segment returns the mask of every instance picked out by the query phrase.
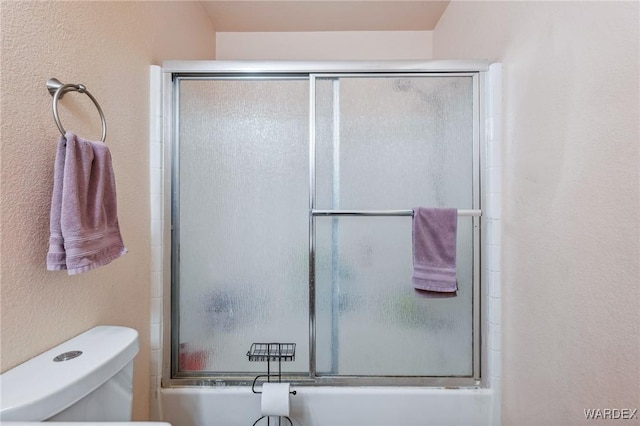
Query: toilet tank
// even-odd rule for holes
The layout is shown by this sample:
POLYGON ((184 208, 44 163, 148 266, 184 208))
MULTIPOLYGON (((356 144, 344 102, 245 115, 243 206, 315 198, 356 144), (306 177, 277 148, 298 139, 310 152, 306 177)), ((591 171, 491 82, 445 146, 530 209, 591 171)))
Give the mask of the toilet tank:
POLYGON ((99 326, 85 332, 34 358, 0 375, 0 421, 131 421, 133 390, 133 361, 138 351, 138 333, 134 329, 117 326, 99 326))

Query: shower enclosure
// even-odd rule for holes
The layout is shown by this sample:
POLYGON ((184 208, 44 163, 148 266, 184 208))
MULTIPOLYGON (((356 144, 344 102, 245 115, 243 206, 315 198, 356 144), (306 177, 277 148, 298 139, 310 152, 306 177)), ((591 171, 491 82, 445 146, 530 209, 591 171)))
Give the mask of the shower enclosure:
POLYGON ((426 68, 414 63, 341 63, 246 64, 215 62, 170 64, 165 89, 165 134, 171 145, 164 166, 171 169, 171 272, 164 275, 171 281, 171 301, 166 323, 165 379, 172 384, 245 384, 262 371, 260 363, 249 363, 245 354, 253 342, 295 342, 296 360, 281 365, 287 381, 300 385, 425 385, 476 386, 481 380, 481 216, 484 194, 482 184, 483 81, 478 63, 430 63, 426 68), (418 206, 455 208, 469 213, 459 215, 457 238, 457 293, 453 297, 415 292, 412 286, 411 209, 418 206))

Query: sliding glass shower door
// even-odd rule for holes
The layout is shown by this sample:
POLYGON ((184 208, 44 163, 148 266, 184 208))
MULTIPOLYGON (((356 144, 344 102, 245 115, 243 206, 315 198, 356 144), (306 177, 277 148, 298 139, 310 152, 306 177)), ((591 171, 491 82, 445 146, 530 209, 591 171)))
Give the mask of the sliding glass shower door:
POLYGON ((176 123, 173 169, 172 305, 173 377, 211 377, 233 381, 264 373, 264 364, 249 362, 245 354, 253 342, 296 342, 295 361, 281 364, 291 380, 331 383, 397 383, 398 378, 479 377, 479 218, 459 216, 457 238, 457 294, 451 295, 417 293, 412 286, 412 218, 405 215, 364 216, 333 214, 342 211, 405 211, 417 207, 480 208, 477 77, 475 73, 441 74, 306 74, 245 76, 241 75, 179 76, 174 80, 176 123))
MULTIPOLYGON (((419 294, 412 289, 412 219, 406 216, 345 216, 337 215, 316 217, 316 236, 317 370, 319 375, 380 376, 470 376, 473 368, 473 217, 459 217, 457 237, 458 291, 454 298, 443 294, 419 294)), ((411 209, 415 207, 454 207, 460 209, 474 209, 473 77, 343 75, 316 78, 316 209, 331 211, 357 210, 362 212, 411 209)))
POLYGON ((174 224, 178 246, 174 256, 174 295, 178 302, 179 371, 230 373, 254 372, 263 370, 261 363, 248 363, 245 354, 253 342, 298 342, 296 362, 285 364, 288 371, 308 371, 308 202, 309 196, 308 173, 308 81, 304 79, 228 79, 182 80, 179 85, 179 139, 174 202, 178 220, 174 224))

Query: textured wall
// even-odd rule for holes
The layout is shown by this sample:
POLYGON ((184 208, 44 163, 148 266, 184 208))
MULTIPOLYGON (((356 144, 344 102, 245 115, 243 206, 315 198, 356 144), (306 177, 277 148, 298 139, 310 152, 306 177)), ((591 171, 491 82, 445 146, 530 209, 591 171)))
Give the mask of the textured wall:
POLYGON ((432 31, 326 31, 323 32, 221 32, 216 35, 216 59, 223 60, 375 60, 431 59, 432 31))
MULTIPOLYGON (((133 327, 140 332, 141 350, 136 362, 134 417, 140 419, 148 416, 149 370, 150 230, 149 221, 149 66, 165 59, 212 59, 215 55, 215 32, 200 4, 193 2, 49 2, 3 1, 1 5, 1 170, 1 348, 1 371, 6 370, 83 331, 99 324, 113 324, 133 327), (51 98, 44 85, 49 77, 55 77, 66 83, 83 83, 99 101, 106 116, 108 127, 107 142, 112 152, 118 191, 119 216, 123 238, 130 253, 104 267, 71 278, 63 272, 47 272, 45 266, 49 228, 49 214, 54 157, 59 134, 52 117, 51 98)), ((71 92, 59 104, 62 121, 66 128, 90 139, 98 139, 100 134, 99 116, 88 97, 71 92)))
POLYGON ((505 425, 556 425, 587 424, 584 408, 640 408, 640 280, 639 81, 639 2, 451 2, 434 32, 434 58, 485 58, 503 63, 503 359, 503 419, 505 425))

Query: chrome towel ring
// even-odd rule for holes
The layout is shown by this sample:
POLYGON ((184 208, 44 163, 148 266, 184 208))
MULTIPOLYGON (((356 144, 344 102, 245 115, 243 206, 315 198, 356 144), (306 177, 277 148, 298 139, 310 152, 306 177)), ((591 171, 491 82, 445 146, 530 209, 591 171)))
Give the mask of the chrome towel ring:
POLYGON ((49 92, 53 97, 53 111, 54 119, 59 130, 64 137, 66 132, 60 120, 57 108, 58 100, 63 98, 64 94, 71 91, 75 91, 86 94, 92 101, 96 107, 100 115, 102 126, 102 136, 101 141, 104 143, 106 139, 107 128, 104 114, 98 102, 92 94, 88 91, 84 85, 80 84, 64 84, 54 78, 52 78, 47 81, 47 87, 49 92))

